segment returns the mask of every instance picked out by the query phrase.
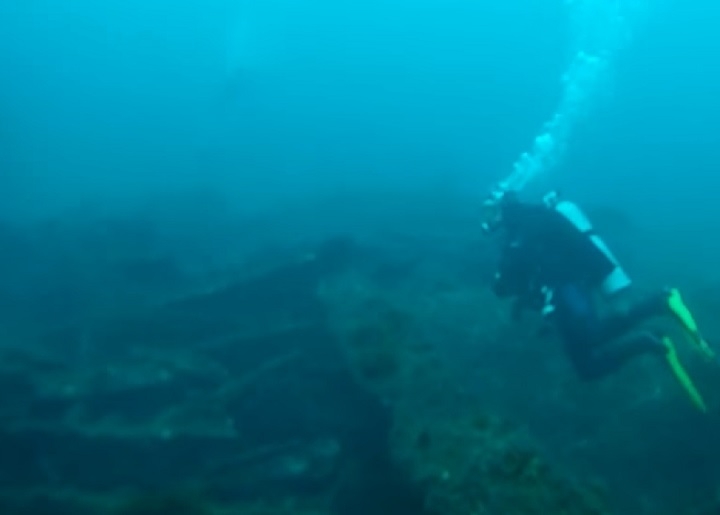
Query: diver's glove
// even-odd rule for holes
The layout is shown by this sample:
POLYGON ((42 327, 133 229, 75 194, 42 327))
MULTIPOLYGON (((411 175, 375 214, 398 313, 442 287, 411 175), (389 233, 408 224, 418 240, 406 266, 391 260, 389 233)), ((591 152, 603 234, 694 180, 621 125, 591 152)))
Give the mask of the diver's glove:
POLYGON ((544 285, 540 290, 542 297, 542 308, 541 313, 545 319, 549 318, 555 311, 554 298, 554 293, 552 289, 544 285))
POLYGON ((542 318, 542 322, 536 333, 537 338, 547 338, 552 334, 554 330, 553 317, 555 313, 555 306, 553 302, 553 290, 546 286, 543 286, 540 291, 542 295, 542 307, 541 312, 542 318))

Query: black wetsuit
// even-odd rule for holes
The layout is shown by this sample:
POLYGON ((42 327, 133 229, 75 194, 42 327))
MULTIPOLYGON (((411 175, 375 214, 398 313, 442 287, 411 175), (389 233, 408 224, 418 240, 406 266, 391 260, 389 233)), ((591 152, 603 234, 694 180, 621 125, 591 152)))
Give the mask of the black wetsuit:
POLYGON ((549 293, 553 310, 549 318, 561 339, 565 350, 581 378, 592 379, 603 377, 615 371, 632 357, 647 353, 665 353, 665 348, 659 338, 649 332, 630 335, 629 332, 646 319, 663 313, 665 294, 654 296, 626 311, 602 318, 597 313, 593 293, 616 265, 596 247, 588 235, 581 232, 560 213, 543 205, 517 203, 504 207, 503 214, 505 240, 494 289, 499 297, 514 297, 522 307, 541 309, 547 306, 549 293))

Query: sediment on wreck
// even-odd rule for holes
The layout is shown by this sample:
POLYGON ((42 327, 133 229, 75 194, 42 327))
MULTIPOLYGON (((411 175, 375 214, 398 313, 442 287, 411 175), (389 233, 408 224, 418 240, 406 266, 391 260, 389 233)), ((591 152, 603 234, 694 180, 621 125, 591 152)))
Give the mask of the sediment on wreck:
POLYGON ((344 266, 346 244, 332 240, 313 253, 213 289, 192 293, 117 319, 92 320, 48 332, 33 346, 4 348, 0 368, 0 381, 4 384, 3 423, 0 429, 0 503, 3 513, 30 513, 43 507, 80 513, 102 506, 119 506, 127 495, 145 498, 155 492, 189 492, 215 509, 227 508, 249 513, 348 512, 369 487, 362 480, 378 473, 390 428, 390 411, 375 395, 358 385, 332 332, 328 330, 325 307, 316 294, 320 282, 344 266))
POLYGON ((458 394, 455 381, 444 368, 431 333, 439 318, 432 305, 402 302, 404 295, 423 300, 406 288, 415 276, 368 250, 359 251, 346 241, 334 240, 296 258, 287 259, 248 276, 145 307, 143 311, 108 319, 80 322, 48 332, 35 346, 3 350, 0 379, 5 384, 0 452, 9 459, 0 462, 0 506, 4 513, 30 513, 39 506, 76 506, 111 514, 128 506, 143 510, 180 503, 215 513, 332 513, 336 515, 493 513, 559 513, 589 515, 602 513, 595 495, 555 471, 513 426, 499 422, 458 394), (540 507, 544 512, 523 511, 540 507))
MULTIPOLYGON (((445 367, 439 347, 443 340, 433 341, 426 328, 434 314, 433 299, 426 299, 413 288, 388 295, 387 290, 358 275, 349 275, 323 292, 335 310, 334 326, 359 382, 392 407, 392 428, 389 435, 388 450, 392 466, 403 478, 405 484, 414 485, 422 497, 423 513, 449 515, 483 514, 516 515, 558 513, 569 515, 605 515, 609 512, 599 489, 576 481, 545 458, 537 445, 521 426, 503 420, 465 394, 459 382, 445 367)), ((502 334, 496 319, 487 318, 487 334, 502 334)), ((488 298, 481 295, 468 301, 481 313, 488 298)))

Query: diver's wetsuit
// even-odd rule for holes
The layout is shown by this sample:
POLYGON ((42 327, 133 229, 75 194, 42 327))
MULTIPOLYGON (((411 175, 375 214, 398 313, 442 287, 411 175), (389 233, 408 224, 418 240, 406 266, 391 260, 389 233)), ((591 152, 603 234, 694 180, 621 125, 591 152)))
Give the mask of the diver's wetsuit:
POLYGON ((615 264, 594 246, 588 235, 579 231, 560 213, 546 206, 514 202, 503 209, 503 222, 506 238, 494 287, 495 293, 501 297, 513 297, 523 306, 538 309, 551 306, 552 312, 549 317, 563 342, 565 350, 580 377, 584 379, 596 379, 612 373, 634 356, 649 353, 663 354, 667 351, 660 338, 650 333, 635 334, 622 339, 626 333, 648 318, 664 313, 666 295, 658 296, 641 303, 626 311, 601 319, 596 310, 592 292, 614 268, 615 264))
POLYGON ((636 356, 649 353, 663 355, 667 350, 660 337, 648 331, 626 335, 645 320, 665 312, 665 294, 638 304, 629 310, 602 318, 598 316, 592 301, 592 294, 583 288, 572 284, 564 284, 554 290, 553 301, 554 311, 552 315, 554 325, 563 342, 565 350, 580 377, 589 380, 603 377, 619 369, 624 363, 636 356))

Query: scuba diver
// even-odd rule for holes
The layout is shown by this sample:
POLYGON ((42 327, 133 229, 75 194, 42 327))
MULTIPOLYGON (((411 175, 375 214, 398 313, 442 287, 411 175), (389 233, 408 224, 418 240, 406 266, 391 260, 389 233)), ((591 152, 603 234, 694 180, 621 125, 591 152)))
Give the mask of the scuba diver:
POLYGON ((623 308, 613 307, 610 314, 600 314, 598 296, 609 306, 619 294, 627 290, 633 282, 603 240, 595 233, 589 220, 577 205, 553 193, 546 195, 542 203, 521 202, 515 191, 496 192, 484 204, 488 216, 482 228, 487 234, 502 233, 501 259, 493 284, 494 293, 501 298, 513 298, 515 315, 529 309, 540 312, 558 335, 568 356, 580 378, 584 380, 596 380, 612 374, 634 357, 645 355, 663 356, 696 407, 706 412, 705 404, 678 358, 674 344, 667 334, 649 331, 636 331, 642 323, 656 317, 670 316, 678 321, 705 356, 712 359, 715 355, 703 338, 692 315, 684 303, 677 288, 664 290, 623 308))

